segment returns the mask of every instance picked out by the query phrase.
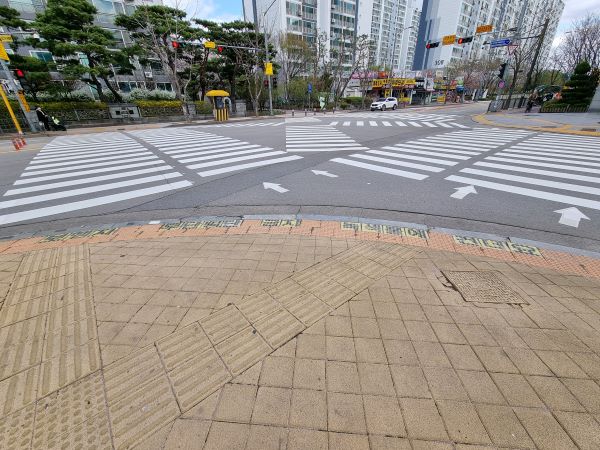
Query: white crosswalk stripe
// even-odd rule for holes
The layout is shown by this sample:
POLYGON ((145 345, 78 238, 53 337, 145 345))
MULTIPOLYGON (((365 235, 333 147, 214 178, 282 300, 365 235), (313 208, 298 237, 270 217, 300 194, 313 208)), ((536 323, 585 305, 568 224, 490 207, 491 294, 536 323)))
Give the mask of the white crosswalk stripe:
POLYGON ((283 126, 285 122, 281 121, 275 122, 256 122, 251 120, 247 122, 237 123, 232 123, 214 124, 204 125, 201 127, 220 128, 229 128, 252 127, 272 127, 283 126))
POLYGON ((183 129, 140 130, 131 133, 156 147, 165 154, 183 164, 189 169, 196 171, 202 177, 206 177, 287 162, 303 158, 297 155, 289 155, 283 151, 276 151, 271 148, 235 139, 201 131, 205 127, 187 127, 183 129))
POLYGON ((71 137, 65 136, 56 138, 44 147, 32 160, 21 175, 0 200, 0 225, 4 225, 42 218, 79 210, 86 209, 189 187, 192 183, 184 179, 182 175, 134 140, 118 132, 109 132, 71 137))
POLYGON ((341 117, 346 118, 380 119, 397 120, 433 121, 452 121, 461 116, 450 114, 418 113, 399 111, 387 111, 385 112, 368 112, 346 113, 335 112, 335 118, 341 117))
POLYGON ((364 150, 368 148, 363 147, 351 138, 335 128, 327 125, 312 125, 308 126, 286 126, 286 150, 289 152, 315 152, 351 150, 357 151, 364 150))
POLYGON ((377 127, 381 126, 386 127, 392 127, 396 126, 401 127, 406 127, 408 126, 418 128, 459 128, 468 129, 469 127, 455 122, 427 119, 429 120, 409 120, 405 119, 404 121, 397 120, 391 121, 383 120, 385 121, 372 120, 364 121, 362 120, 328 121, 324 119, 323 121, 330 126, 339 127, 351 127, 364 126, 377 127))
POLYGON ((530 132, 492 129, 480 129, 471 131, 455 131, 411 141, 402 142, 393 146, 384 147, 380 150, 370 150, 363 153, 352 154, 344 158, 335 158, 330 161, 351 166, 416 180, 423 180, 429 177, 431 173, 438 173, 464 162, 470 159, 530 135, 530 132), (407 170, 398 170, 399 166, 407 170))
POLYGON ((446 177, 447 180, 523 196, 562 203, 567 205, 600 210, 600 139, 575 136, 563 136, 545 133, 530 138, 476 162, 470 167, 460 170, 458 174, 446 177))

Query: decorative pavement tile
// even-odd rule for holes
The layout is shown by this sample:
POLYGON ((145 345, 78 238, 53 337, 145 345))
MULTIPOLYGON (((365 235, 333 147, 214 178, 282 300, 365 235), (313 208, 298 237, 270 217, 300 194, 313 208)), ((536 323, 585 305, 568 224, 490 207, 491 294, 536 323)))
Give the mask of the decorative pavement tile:
POLYGON ((30 448, 32 439, 35 411, 35 406, 32 404, 10 415, 0 419, 0 448, 4 450, 13 450, 26 449, 30 448))

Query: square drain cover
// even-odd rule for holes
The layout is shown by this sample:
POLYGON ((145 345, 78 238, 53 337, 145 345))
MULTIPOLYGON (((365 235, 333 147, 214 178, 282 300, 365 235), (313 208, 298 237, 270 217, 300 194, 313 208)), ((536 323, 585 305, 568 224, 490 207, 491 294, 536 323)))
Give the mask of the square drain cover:
POLYGON ((466 301, 471 302, 494 303, 503 303, 518 304, 527 303, 521 296, 521 295, 507 284, 499 273, 494 272, 443 271, 443 273, 450 283, 458 290, 466 301))

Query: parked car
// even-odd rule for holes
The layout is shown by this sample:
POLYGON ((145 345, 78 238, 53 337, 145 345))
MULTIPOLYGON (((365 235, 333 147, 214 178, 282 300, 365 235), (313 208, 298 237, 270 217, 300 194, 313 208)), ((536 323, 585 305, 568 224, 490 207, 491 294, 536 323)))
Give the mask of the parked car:
POLYGON ((395 110, 398 106, 398 102, 397 98, 390 97, 386 98, 382 97, 373 102, 370 107, 371 111, 379 110, 384 111, 387 109, 391 109, 395 110))

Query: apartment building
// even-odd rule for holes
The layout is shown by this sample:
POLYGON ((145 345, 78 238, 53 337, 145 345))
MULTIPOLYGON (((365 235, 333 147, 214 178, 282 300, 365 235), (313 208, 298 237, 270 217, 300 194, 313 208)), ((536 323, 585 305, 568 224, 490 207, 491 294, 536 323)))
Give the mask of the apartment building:
MULTIPOLYGON (((159 5, 163 4, 162 0, 87 0, 95 6, 98 12, 96 16, 96 24, 111 31, 115 38, 115 47, 122 48, 131 44, 129 33, 114 25, 114 20, 117 14, 131 14, 138 5, 159 5)), ((171 84, 165 76, 160 63, 150 61, 149 66, 142 66, 137 62, 136 69, 132 75, 123 75, 118 77, 117 83, 121 92, 128 92, 135 88, 144 88, 168 90, 172 90, 171 84)), ((33 21, 37 14, 45 11, 47 0, 0 0, 0 6, 6 6, 19 11, 22 19, 26 21, 33 21)), ((49 63, 53 59, 52 54, 45 50, 22 45, 18 50, 19 54, 36 57, 49 63)))
POLYGON ((473 59, 493 55, 504 56, 507 48, 492 49, 488 43, 494 39, 513 37, 516 29, 520 29, 523 37, 539 35, 545 20, 550 19, 540 57, 544 59, 548 56, 564 6, 564 0, 423 0, 423 4, 413 66, 414 70, 443 68, 455 59, 473 59), (474 36, 473 41, 466 44, 442 45, 442 37, 454 34, 458 37, 474 36), (492 25, 493 30, 492 34, 476 34, 476 28, 481 25, 492 25), (428 42, 440 42, 439 46, 429 49, 425 48, 428 42))
POLYGON ((314 42, 317 33, 326 33, 328 38, 327 47, 339 49, 349 45, 354 37, 367 34, 373 43, 372 64, 385 68, 393 66, 396 71, 411 69, 419 21, 421 0, 278 0, 271 6, 272 0, 243 0, 244 14, 245 20, 259 24, 261 30, 266 30, 271 37, 283 33, 291 33, 302 37, 308 42, 314 42))

